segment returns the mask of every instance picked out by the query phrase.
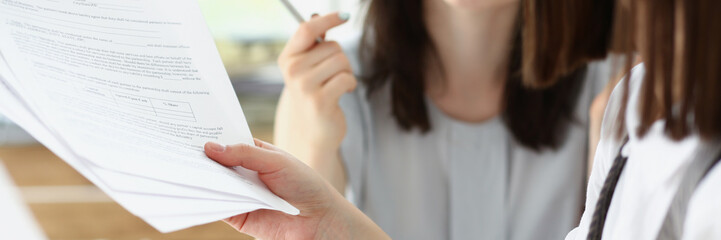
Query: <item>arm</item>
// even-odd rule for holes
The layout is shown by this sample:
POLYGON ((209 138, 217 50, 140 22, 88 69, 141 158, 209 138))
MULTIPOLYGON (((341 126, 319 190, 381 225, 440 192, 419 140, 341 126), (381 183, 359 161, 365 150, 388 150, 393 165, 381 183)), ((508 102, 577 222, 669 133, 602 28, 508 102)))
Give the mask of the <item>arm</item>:
POLYGON ((307 165, 314 169, 317 172, 336 189, 339 193, 344 194, 346 189, 347 182, 347 174, 343 162, 342 157, 339 150, 339 151, 327 153, 330 154, 326 157, 317 157, 315 161, 311 160, 304 161, 307 165))
POLYGON ((269 210, 259 210, 225 219, 227 223, 239 231, 263 239, 390 239, 382 230, 357 208, 347 201, 326 181, 313 170, 290 155, 267 143, 256 140, 256 146, 245 145, 223 146, 212 143, 206 144, 205 149, 207 155, 217 162, 228 167, 239 166, 258 172, 260 178, 272 192, 284 199, 300 210, 300 214, 296 216, 287 215, 281 212, 269 210))
POLYGON ((320 17, 316 17, 301 25, 295 35, 290 39, 278 60, 281 69, 283 73, 286 85, 280 97, 276 118, 274 138, 276 143, 279 147, 300 158, 309 166, 331 183, 334 188, 343 193, 346 185, 346 174, 340 154, 340 145, 346 133, 347 128, 345 117, 339 105, 339 100, 342 95, 353 90, 358 82, 353 75, 349 60, 337 42, 329 41, 317 43, 316 39, 323 36, 327 31, 347 21, 347 15, 330 14, 320 17))

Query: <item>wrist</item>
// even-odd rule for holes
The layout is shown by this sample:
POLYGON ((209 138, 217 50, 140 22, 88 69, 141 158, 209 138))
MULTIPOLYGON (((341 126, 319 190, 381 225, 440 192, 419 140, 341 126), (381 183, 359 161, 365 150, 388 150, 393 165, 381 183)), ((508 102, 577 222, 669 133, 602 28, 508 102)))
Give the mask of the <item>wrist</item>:
POLYGON ((347 228, 349 239, 369 239, 380 240, 391 239, 382 229, 359 209, 354 206, 349 202, 345 201, 346 204, 350 207, 347 214, 349 219, 347 228))
POLYGON ((363 213, 339 194, 336 193, 334 197, 334 203, 324 218, 319 225, 318 234, 315 239, 390 239, 380 227, 378 226, 363 213))

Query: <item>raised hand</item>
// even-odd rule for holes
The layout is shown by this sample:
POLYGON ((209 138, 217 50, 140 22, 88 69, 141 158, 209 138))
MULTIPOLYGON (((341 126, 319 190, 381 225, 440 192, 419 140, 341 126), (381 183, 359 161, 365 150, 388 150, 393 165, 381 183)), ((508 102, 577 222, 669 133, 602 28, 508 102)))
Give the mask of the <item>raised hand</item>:
POLYGON ((275 142, 277 146, 300 158, 326 178, 340 191, 345 185, 345 176, 338 152, 342 141, 346 133, 346 123, 344 115, 339 105, 339 100, 342 95, 356 88, 357 81, 352 72, 348 57, 344 54, 339 43, 331 41, 318 42, 317 39, 322 38, 327 31, 348 21, 348 14, 334 14, 316 17, 301 25, 293 37, 289 40, 278 61, 280 67, 283 73, 286 85, 281 95, 275 120, 275 142))

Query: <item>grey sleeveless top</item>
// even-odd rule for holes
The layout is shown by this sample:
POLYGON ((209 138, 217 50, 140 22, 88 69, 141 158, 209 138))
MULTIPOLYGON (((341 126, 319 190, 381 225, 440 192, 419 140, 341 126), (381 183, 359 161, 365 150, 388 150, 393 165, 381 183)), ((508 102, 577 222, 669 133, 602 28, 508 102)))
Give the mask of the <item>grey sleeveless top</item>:
MULTIPOLYGON (((588 109, 592 100, 603 88, 609 77, 606 63, 594 63, 589 67, 587 79, 580 95, 576 111, 578 122, 569 127, 567 137, 556 151, 536 152, 517 143, 499 117, 477 124, 461 122, 446 115, 427 100, 433 130, 425 135, 415 131, 407 132, 398 127, 391 114, 389 90, 384 88, 371 99, 366 98, 365 89, 361 84, 357 90, 341 98, 341 106, 346 116, 348 131, 340 149, 348 176, 349 185, 346 196, 395 239, 562 239, 578 222, 582 209, 587 165, 588 125, 588 109)), ((356 43, 343 44, 356 72, 361 74, 364 68, 358 63, 356 43)))

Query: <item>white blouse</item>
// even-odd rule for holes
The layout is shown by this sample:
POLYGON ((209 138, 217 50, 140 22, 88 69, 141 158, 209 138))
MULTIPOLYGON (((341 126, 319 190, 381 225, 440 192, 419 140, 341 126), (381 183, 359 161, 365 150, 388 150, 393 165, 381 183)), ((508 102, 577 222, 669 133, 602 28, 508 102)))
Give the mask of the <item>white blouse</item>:
MULTIPOLYGON (((638 101, 645 71, 643 64, 633 68, 631 76, 629 101, 625 119, 626 129, 629 134, 629 141, 622 151, 628 158, 625 168, 621 175, 609 209, 603 233, 603 239, 632 239, 637 240, 656 239, 674 195, 689 164, 694 158, 696 151, 703 143, 696 134, 676 142, 664 134, 664 121, 660 120, 654 123, 646 136, 640 139, 635 130, 639 124, 638 101)), ((579 226, 569 233, 565 239, 586 239, 589 227, 598 197, 608 172, 617 154, 621 140, 615 137, 618 112, 620 111, 623 85, 623 80, 615 89, 610 99, 603 122, 601 137, 595 156, 594 164, 587 191, 586 208, 579 226)), ((721 239, 721 167, 716 167, 700 184, 690 201, 684 229, 683 239, 721 239)))

